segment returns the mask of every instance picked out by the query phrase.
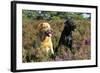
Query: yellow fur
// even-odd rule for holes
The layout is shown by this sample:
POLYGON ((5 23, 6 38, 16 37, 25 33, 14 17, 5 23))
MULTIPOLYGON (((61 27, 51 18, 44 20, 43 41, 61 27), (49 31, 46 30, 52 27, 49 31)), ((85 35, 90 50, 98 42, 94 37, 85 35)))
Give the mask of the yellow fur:
MULTIPOLYGON (((52 41, 51 38, 51 37, 46 36, 44 37, 43 35, 44 39, 40 41, 40 46, 41 50, 46 52, 47 53, 52 52, 50 53, 54 54, 52 41)), ((51 28, 49 24, 50 23, 45 23, 47 22, 43 23, 42 23, 38 25, 38 28, 39 32, 42 31, 40 32, 45 31, 49 29, 50 31, 51 28)), ((42 38, 41 36, 40 38, 42 38)))

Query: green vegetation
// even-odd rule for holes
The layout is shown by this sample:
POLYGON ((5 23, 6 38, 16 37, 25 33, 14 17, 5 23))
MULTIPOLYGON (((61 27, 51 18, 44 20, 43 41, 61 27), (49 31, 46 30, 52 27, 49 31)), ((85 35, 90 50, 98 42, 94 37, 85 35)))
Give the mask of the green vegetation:
POLYGON ((90 21, 90 17, 91 18, 89 13, 81 13, 67 12, 63 12, 49 11, 37 11, 27 10, 23 10, 23 12, 22 13, 24 18, 32 19, 33 20, 37 20, 35 19, 39 20, 43 19, 41 20, 58 20, 72 18, 70 19, 78 20, 89 19, 90 21))
POLYGON ((22 21, 22 38, 23 36, 22 43, 23 44, 22 47, 23 47, 22 52, 22 59, 24 63, 29 62, 36 62, 53 61, 62 61, 67 60, 65 61, 70 60, 80 60, 89 59, 91 58, 90 54, 91 56, 91 49, 90 44, 91 43, 87 42, 91 40, 91 27, 90 18, 92 17, 88 17, 84 18, 83 14, 85 13, 80 13, 64 12, 57 12, 41 11, 35 11, 27 10, 23 10, 22 15, 23 15, 22 18, 23 18, 22 21), (48 54, 50 55, 45 55, 45 53, 39 49, 36 49, 37 44, 36 43, 38 29, 37 31, 37 25, 42 22, 48 22, 53 30, 54 34, 52 38, 52 43, 53 41, 54 50, 57 47, 60 37, 61 34, 64 26, 64 22, 68 19, 70 18, 73 19, 76 26, 75 32, 74 30, 72 34, 73 38, 73 51, 74 53, 71 52, 69 48, 62 46, 58 48, 60 48, 54 55, 48 54))

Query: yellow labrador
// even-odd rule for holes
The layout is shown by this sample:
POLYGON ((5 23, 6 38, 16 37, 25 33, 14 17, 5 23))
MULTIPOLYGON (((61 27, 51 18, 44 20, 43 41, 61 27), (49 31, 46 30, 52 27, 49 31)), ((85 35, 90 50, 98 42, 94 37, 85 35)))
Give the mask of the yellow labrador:
POLYGON ((41 23, 38 25, 38 32, 39 30, 38 35, 38 41, 40 45, 40 48, 41 50, 46 52, 47 54, 50 53, 54 54, 52 40, 51 41, 52 34, 52 30, 49 23, 45 22, 41 23))

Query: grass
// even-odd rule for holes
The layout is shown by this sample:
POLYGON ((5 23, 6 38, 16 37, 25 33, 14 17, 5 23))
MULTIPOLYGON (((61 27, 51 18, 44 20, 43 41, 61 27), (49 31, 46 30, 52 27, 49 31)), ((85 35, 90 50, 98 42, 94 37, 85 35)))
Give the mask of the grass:
POLYGON ((89 20, 74 20, 76 27, 75 31, 72 33, 73 39, 73 49, 71 53, 70 49, 64 46, 63 45, 58 48, 59 49, 58 52, 57 52, 53 55, 50 54, 46 55, 43 51, 42 52, 40 48, 38 49, 36 49, 37 44, 36 43, 37 34, 38 30, 37 29, 37 25, 42 22, 48 22, 53 30, 54 34, 52 38, 53 45, 54 49, 57 47, 60 37, 62 31, 64 26, 64 21, 66 20, 48 20, 50 21, 44 20, 32 20, 28 19, 24 18, 26 19, 23 18, 22 33, 22 45, 23 43, 22 48, 23 46, 22 51, 22 62, 26 63, 27 62, 38 62, 53 61, 63 61, 67 60, 65 61, 70 60, 82 60, 91 59, 91 49, 90 45, 91 45, 90 41, 91 39, 91 31, 90 33, 91 29, 91 25, 89 20))

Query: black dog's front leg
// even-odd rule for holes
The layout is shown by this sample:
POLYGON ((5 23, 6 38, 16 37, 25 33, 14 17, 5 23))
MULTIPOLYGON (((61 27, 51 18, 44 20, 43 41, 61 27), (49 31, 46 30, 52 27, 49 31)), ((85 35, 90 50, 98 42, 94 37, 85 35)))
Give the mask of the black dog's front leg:
POLYGON ((60 46, 65 44, 65 36, 64 34, 63 36, 64 32, 62 32, 57 46, 55 49, 55 52, 58 52, 58 49, 60 46))

